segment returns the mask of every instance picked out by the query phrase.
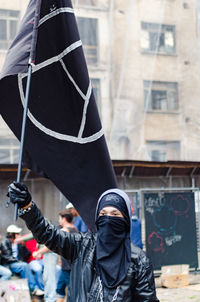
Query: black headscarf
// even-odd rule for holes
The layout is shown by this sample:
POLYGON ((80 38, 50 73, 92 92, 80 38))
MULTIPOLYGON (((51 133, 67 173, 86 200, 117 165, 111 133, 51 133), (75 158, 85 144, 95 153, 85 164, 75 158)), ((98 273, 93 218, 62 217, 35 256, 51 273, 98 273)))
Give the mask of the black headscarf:
POLYGON ((106 191, 100 198, 97 208, 96 218, 97 234, 96 257, 96 265, 97 271, 104 285, 109 288, 115 288, 125 279, 131 260, 130 226, 131 221, 130 216, 130 201, 127 195, 123 191, 116 189, 106 191), (100 210, 107 206, 112 206, 116 208, 123 214, 124 218, 119 217, 103 216, 98 216, 100 210))

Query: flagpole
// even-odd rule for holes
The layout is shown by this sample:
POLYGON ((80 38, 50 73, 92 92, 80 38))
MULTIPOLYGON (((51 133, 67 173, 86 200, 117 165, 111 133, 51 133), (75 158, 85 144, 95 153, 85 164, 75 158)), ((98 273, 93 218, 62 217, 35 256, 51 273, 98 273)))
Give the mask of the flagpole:
MULTIPOLYGON (((42 0, 36 0, 36 7, 35 12, 33 29, 32 40, 30 55, 28 63, 27 83, 26 85, 25 102, 24 107, 22 124, 21 135, 21 139, 19 159, 18 165, 17 176, 17 182, 21 182, 22 162, 23 154, 26 128, 27 116, 29 99, 31 83, 32 71, 33 66, 35 62, 35 58, 36 44, 37 40, 38 26, 40 15, 40 9, 42 0)), ((18 215, 18 205, 16 202, 14 209, 14 221, 17 221, 18 215)))
MULTIPOLYGON (((27 117, 28 107, 29 98, 31 81, 32 71, 32 65, 33 64, 29 63, 28 72, 27 83, 26 87, 25 104, 24 108, 22 126, 21 135, 21 139, 19 159, 18 165, 17 176, 17 182, 21 182, 22 162, 25 136, 26 126, 27 117)), ((16 221, 18 217, 18 205, 16 202, 14 209, 14 221, 16 221)))

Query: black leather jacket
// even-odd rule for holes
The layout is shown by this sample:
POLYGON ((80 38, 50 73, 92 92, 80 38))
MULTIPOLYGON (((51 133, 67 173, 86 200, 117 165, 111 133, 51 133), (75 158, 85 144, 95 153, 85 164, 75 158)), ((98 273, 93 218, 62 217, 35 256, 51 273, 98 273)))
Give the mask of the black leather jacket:
POLYGON ((2 248, 2 244, 0 242, 0 266, 2 264, 1 259, 2 248))
MULTIPOLYGON (((97 273, 95 267, 95 257, 96 235, 89 233, 68 233, 57 229, 45 220, 36 206, 35 204, 30 211, 21 216, 25 221, 38 243, 45 244, 48 248, 64 257, 72 262, 70 285, 68 292, 68 302, 100 302, 100 285, 97 273)), ((142 250, 132 245, 132 251, 131 255, 132 261, 125 279, 119 287, 119 289, 116 300, 112 300, 116 292, 116 289, 103 288, 103 301, 106 302, 118 301, 129 302, 145 302, 149 301, 154 302, 159 302, 156 296, 152 267, 150 262, 142 250)))
POLYGON ((21 261, 27 261, 30 255, 31 255, 30 251, 26 248, 27 247, 21 244, 18 244, 18 259, 14 258, 12 254, 12 247, 11 243, 9 239, 6 239, 2 242, 1 247, 1 264, 4 265, 8 265, 12 263, 16 262, 20 260, 21 261))

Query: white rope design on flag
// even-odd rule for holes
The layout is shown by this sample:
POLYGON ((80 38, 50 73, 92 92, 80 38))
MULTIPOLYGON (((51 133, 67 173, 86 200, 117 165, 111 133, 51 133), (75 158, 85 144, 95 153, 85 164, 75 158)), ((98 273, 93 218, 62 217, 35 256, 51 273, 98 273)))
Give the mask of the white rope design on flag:
POLYGON ((54 17, 62 13, 74 13, 74 10, 72 8, 68 7, 62 7, 64 8, 60 8, 56 10, 55 10, 49 14, 45 16, 41 19, 40 20, 38 26, 42 25, 45 22, 53 17, 54 17))
POLYGON ((92 88, 91 81, 88 88, 88 91, 86 97, 87 97, 87 101, 85 101, 83 113, 81 125, 78 136, 80 138, 82 137, 85 126, 86 120, 87 110, 90 98, 92 92, 92 88))
POLYGON ((87 109, 91 95, 92 91, 92 87, 91 82, 90 80, 88 90, 86 96, 84 94, 80 89, 68 71, 62 59, 61 58, 60 62, 64 70, 68 76, 68 77, 71 81, 76 89, 85 101, 83 113, 81 125, 79 132, 78 137, 81 138, 84 130, 86 119, 87 109))
POLYGON ((87 101, 87 97, 85 95, 81 90, 72 77, 68 71, 62 59, 61 58, 60 62, 62 66, 68 77, 71 81, 78 92, 85 101, 87 101))
MULTIPOLYGON (((75 88, 85 103, 84 104, 82 119, 78 135, 77 137, 56 132, 46 127, 39 122, 32 114, 29 109, 27 114, 29 118, 35 126, 48 135, 60 140, 71 141, 71 142, 83 144, 92 142, 97 140, 104 135, 103 129, 88 137, 82 137, 84 131, 86 120, 87 110, 92 91, 92 86, 90 81, 86 95, 83 93, 70 74, 67 69, 62 59, 65 56, 69 53, 82 45, 81 41, 77 41, 65 49, 62 53, 39 64, 33 66, 32 73, 34 73, 43 68, 52 64, 56 62, 60 62, 62 66, 68 77, 73 84, 75 88)), ((22 81, 27 76, 27 72, 22 74, 18 74, 18 84, 22 105, 24 106, 25 102, 25 98, 22 81)))
MULTIPOLYGON (((33 73, 49 65, 51 65, 51 64, 59 61, 65 56, 69 53, 76 49, 77 48, 83 45, 82 44, 81 40, 80 39, 79 41, 77 41, 72 44, 68 47, 62 52, 58 55, 51 58, 37 65, 34 65, 32 70, 32 74, 33 73)), ((26 77, 26 74, 24 74, 24 77, 26 77)))

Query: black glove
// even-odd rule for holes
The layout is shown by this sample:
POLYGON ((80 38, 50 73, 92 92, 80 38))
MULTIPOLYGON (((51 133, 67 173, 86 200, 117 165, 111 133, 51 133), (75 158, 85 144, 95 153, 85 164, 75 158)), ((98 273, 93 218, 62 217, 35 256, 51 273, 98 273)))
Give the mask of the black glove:
POLYGON ((31 194, 29 192, 27 187, 24 183, 16 182, 12 182, 8 187, 8 192, 7 196, 10 197, 10 201, 14 204, 18 204, 18 208, 22 208, 29 204, 32 200, 31 194))

